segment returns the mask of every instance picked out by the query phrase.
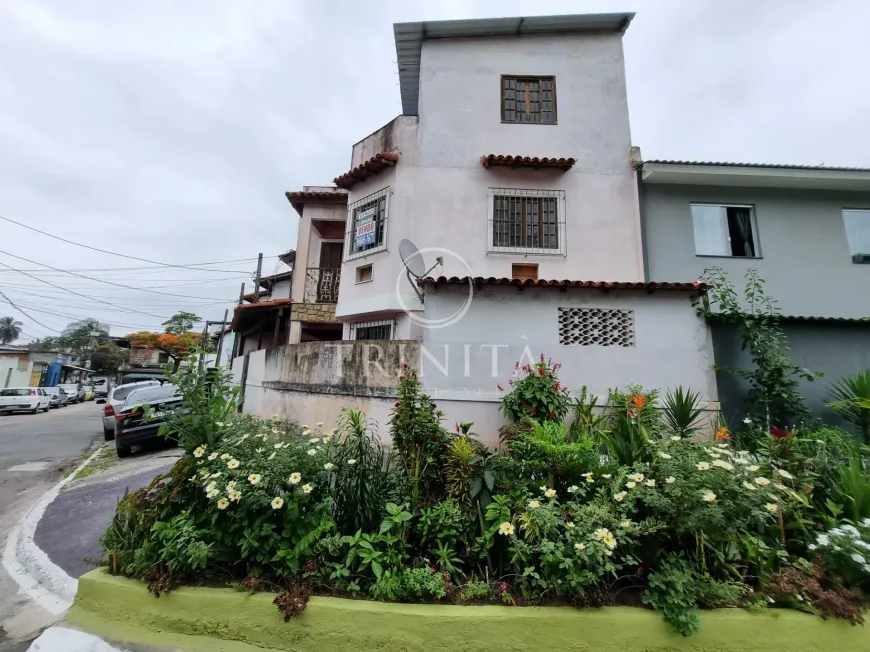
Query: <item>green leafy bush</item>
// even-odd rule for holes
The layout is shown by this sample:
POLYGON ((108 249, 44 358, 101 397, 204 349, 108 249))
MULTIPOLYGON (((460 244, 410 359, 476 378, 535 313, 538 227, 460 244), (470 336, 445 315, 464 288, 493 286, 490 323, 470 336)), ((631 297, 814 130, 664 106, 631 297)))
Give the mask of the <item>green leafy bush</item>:
POLYGON ((502 413, 509 421, 518 421, 523 418, 529 418, 539 422, 555 421, 560 422, 567 413, 570 400, 568 388, 562 386, 557 376, 560 364, 549 361, 542 354, 537 362, 519 367, 519 362, 515 364, 516 373, 523 372, 526 376, 510 381, 511 389, 503 398, 501 404, 502 413))
POLYGON ((854 429, 856 434, 864 444, 870 444, 870 370, 865 370, 852 376, 844 378, 831 386, 829 392, 832 403, 830 404, 836 413, 848 422, 854 429))

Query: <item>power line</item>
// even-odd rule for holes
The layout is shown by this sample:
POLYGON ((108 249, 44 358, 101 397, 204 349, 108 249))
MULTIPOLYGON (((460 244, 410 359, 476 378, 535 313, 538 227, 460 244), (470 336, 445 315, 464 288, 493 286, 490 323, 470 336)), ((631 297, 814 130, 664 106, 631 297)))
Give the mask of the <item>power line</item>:
MULTIPOLYGON (((198 269, 191 266, 169 264, 158 261, 155 261, 134 256, 122 254, 86 245, 69 240, 35 228, 0 215, 0 219, 63 242, 102 253, 149 263, 161 266, 188 269, 198 269)), ((221 270, 207 269, 206 271, 234 273, 247 273, 236 270, 221 270)))
MULTIPOLYGON (((70 275, 101 283, 148 293, 192 299, 204 299, 211 300, 215 297, 201 297, 162 292, 120 284, 100 279, 53 267, 49 265, 35 261, 0 250, 0 253, 28 262, 44 266, 54 270, 64 272, 70 275)), ((7 265, 4 263, 0 263, 6 267, 22 273, 43 283, 54 285, 45 280, 7 265)), ((55 285, 55 286, 64 289, 63 287, 55 285)), ((79 295, 88 298, 90 298, 84 295, 79 295)), ((70 290, 73 294, 77 293, 70 290)))
MULTIPOLYGON (((124 311, 137 313, 159 318, 160 319, 168 319, 165 317, 129 308, 126 308, 117 304, 105 301, 99 301, 100 303, 104 303, 124 311)), ((28 273, 21 271, 21 273, 37 280, 41 282, 63 290, 65 290, 63 287, 42 279, 39 279, 28 273)), ((73 290, 67 290, 69 293, 89 299, 92 298, 77 292, 73 290)), ((0 260, 0 265, 16 271, 20 271, 4 263, 0 260)), ((13 257, 19 258, 17 255, 13 257)))
POLYGON ((60 332, 59 330, 53 329, 40 322, 34 318, 18 306, 1 291, 0 290, 0 295, 14 308, 36 323, 45 328, 51 331, 60 332))
MULTIPOLYGON (((91 315, 78 315, 50 310, 43 308, 39 308, 29 304, 23 304, 30 311, 42 313, 57 317, 79 321, 93 317, 91 315)), ((105 323, 111 327, 117 326, 118 327, 140 329, 150 329, 154 326, 148 325, 123 323, 112 320, 104 320, 100 323, 105 323)), ((51 331, 62 333, 62 330, 50 329, 51 331)))
MULTIPOLYGON (((91 272, 101 272, 105 273, 116 272, 134 272, 139 273, 143 271, 167 272, 173 270, 166 270, 159 266, 134 266, 130 267, 109 267, 87 268, 73 268, 64 271, 91 272)), ((191 263, 186 266, 181 266, 185 269, 192 271, 209 271, 218 273, 217 270, 209 269, 197 270, 193 268, 197 266, 220 264, 234 262, 257 261, 258 257, 247 258, 216 261, 191 263)), ((39 269, 26 269, 23 271, 51 273, 45 270, 39 269)), ((264 256, 264 259, 277 258, 278 254, 269 256, 264 256)), ((252 273, 239 271, 238 273, 248 276, 252 275, 252 273)))

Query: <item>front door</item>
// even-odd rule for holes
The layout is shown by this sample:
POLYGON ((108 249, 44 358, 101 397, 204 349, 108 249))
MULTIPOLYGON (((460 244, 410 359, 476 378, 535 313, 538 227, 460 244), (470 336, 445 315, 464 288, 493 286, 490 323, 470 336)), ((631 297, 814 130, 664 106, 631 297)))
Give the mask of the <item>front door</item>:
POLYGON ((340 270, 343 250, 343 242, 322 242, 321 247, 317 298, 318 302, 337 302, 340 270))

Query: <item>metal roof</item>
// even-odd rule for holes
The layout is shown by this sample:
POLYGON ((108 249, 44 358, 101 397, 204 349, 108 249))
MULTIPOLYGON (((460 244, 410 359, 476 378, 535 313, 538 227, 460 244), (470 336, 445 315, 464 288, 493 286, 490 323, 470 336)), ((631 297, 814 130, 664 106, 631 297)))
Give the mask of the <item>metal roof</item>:
POLYGON ((725 167, 739 167, 781 169, 810 170, 847 171, 866 172, 870 172, 870 168, 854 167, 843 167, 819 165, 811 166, 806 165, 790 164, 755 163, 737 162, 692 161, 674 160, 657 160, 653 159, 643 161, 643 164, 654 164, 696 166, 725 167))
POLYGON ((404 115, 418 115, 420 64, 423 40, 443 38, 460 38, 521 35, 571 34, 597 32, 625 32, 635 13, 603 13, 599 14, 583 14, 496 18, 395 23, 394 30, 403 111, 404 115))

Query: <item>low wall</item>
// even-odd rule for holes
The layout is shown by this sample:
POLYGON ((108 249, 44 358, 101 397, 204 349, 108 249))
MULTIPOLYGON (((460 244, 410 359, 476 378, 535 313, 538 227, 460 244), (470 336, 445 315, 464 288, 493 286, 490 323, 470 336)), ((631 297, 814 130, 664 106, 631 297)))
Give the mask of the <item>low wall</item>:
POLYGON ((266 652, 270 651, 329 652, 377 650, 381 652, 444 651, 494 649, 515 652, 532 650, 616 652, 770 652, 783 649, 792 652, 864 652, 870 648, 870 631, 863 627, 850 627, 845 621, 825 621, 811 615, 780 609, 755 614, 733 608, 701 613, 701 632, 686 639, 674 633, 657 612, 636 608, 618 607, 579 610, 567 607, 525 608, 490 606, 456 606, 397 604, 318 597, 312 598, 303 616, 286 623, 272 602, 274 594, 250 595, 230 589, 180 588, 155 600, 142 583, 105 574, 99 569, 80 577, 78 596, 66 620, 119 644, 160 645, 193 652, 266 652))

